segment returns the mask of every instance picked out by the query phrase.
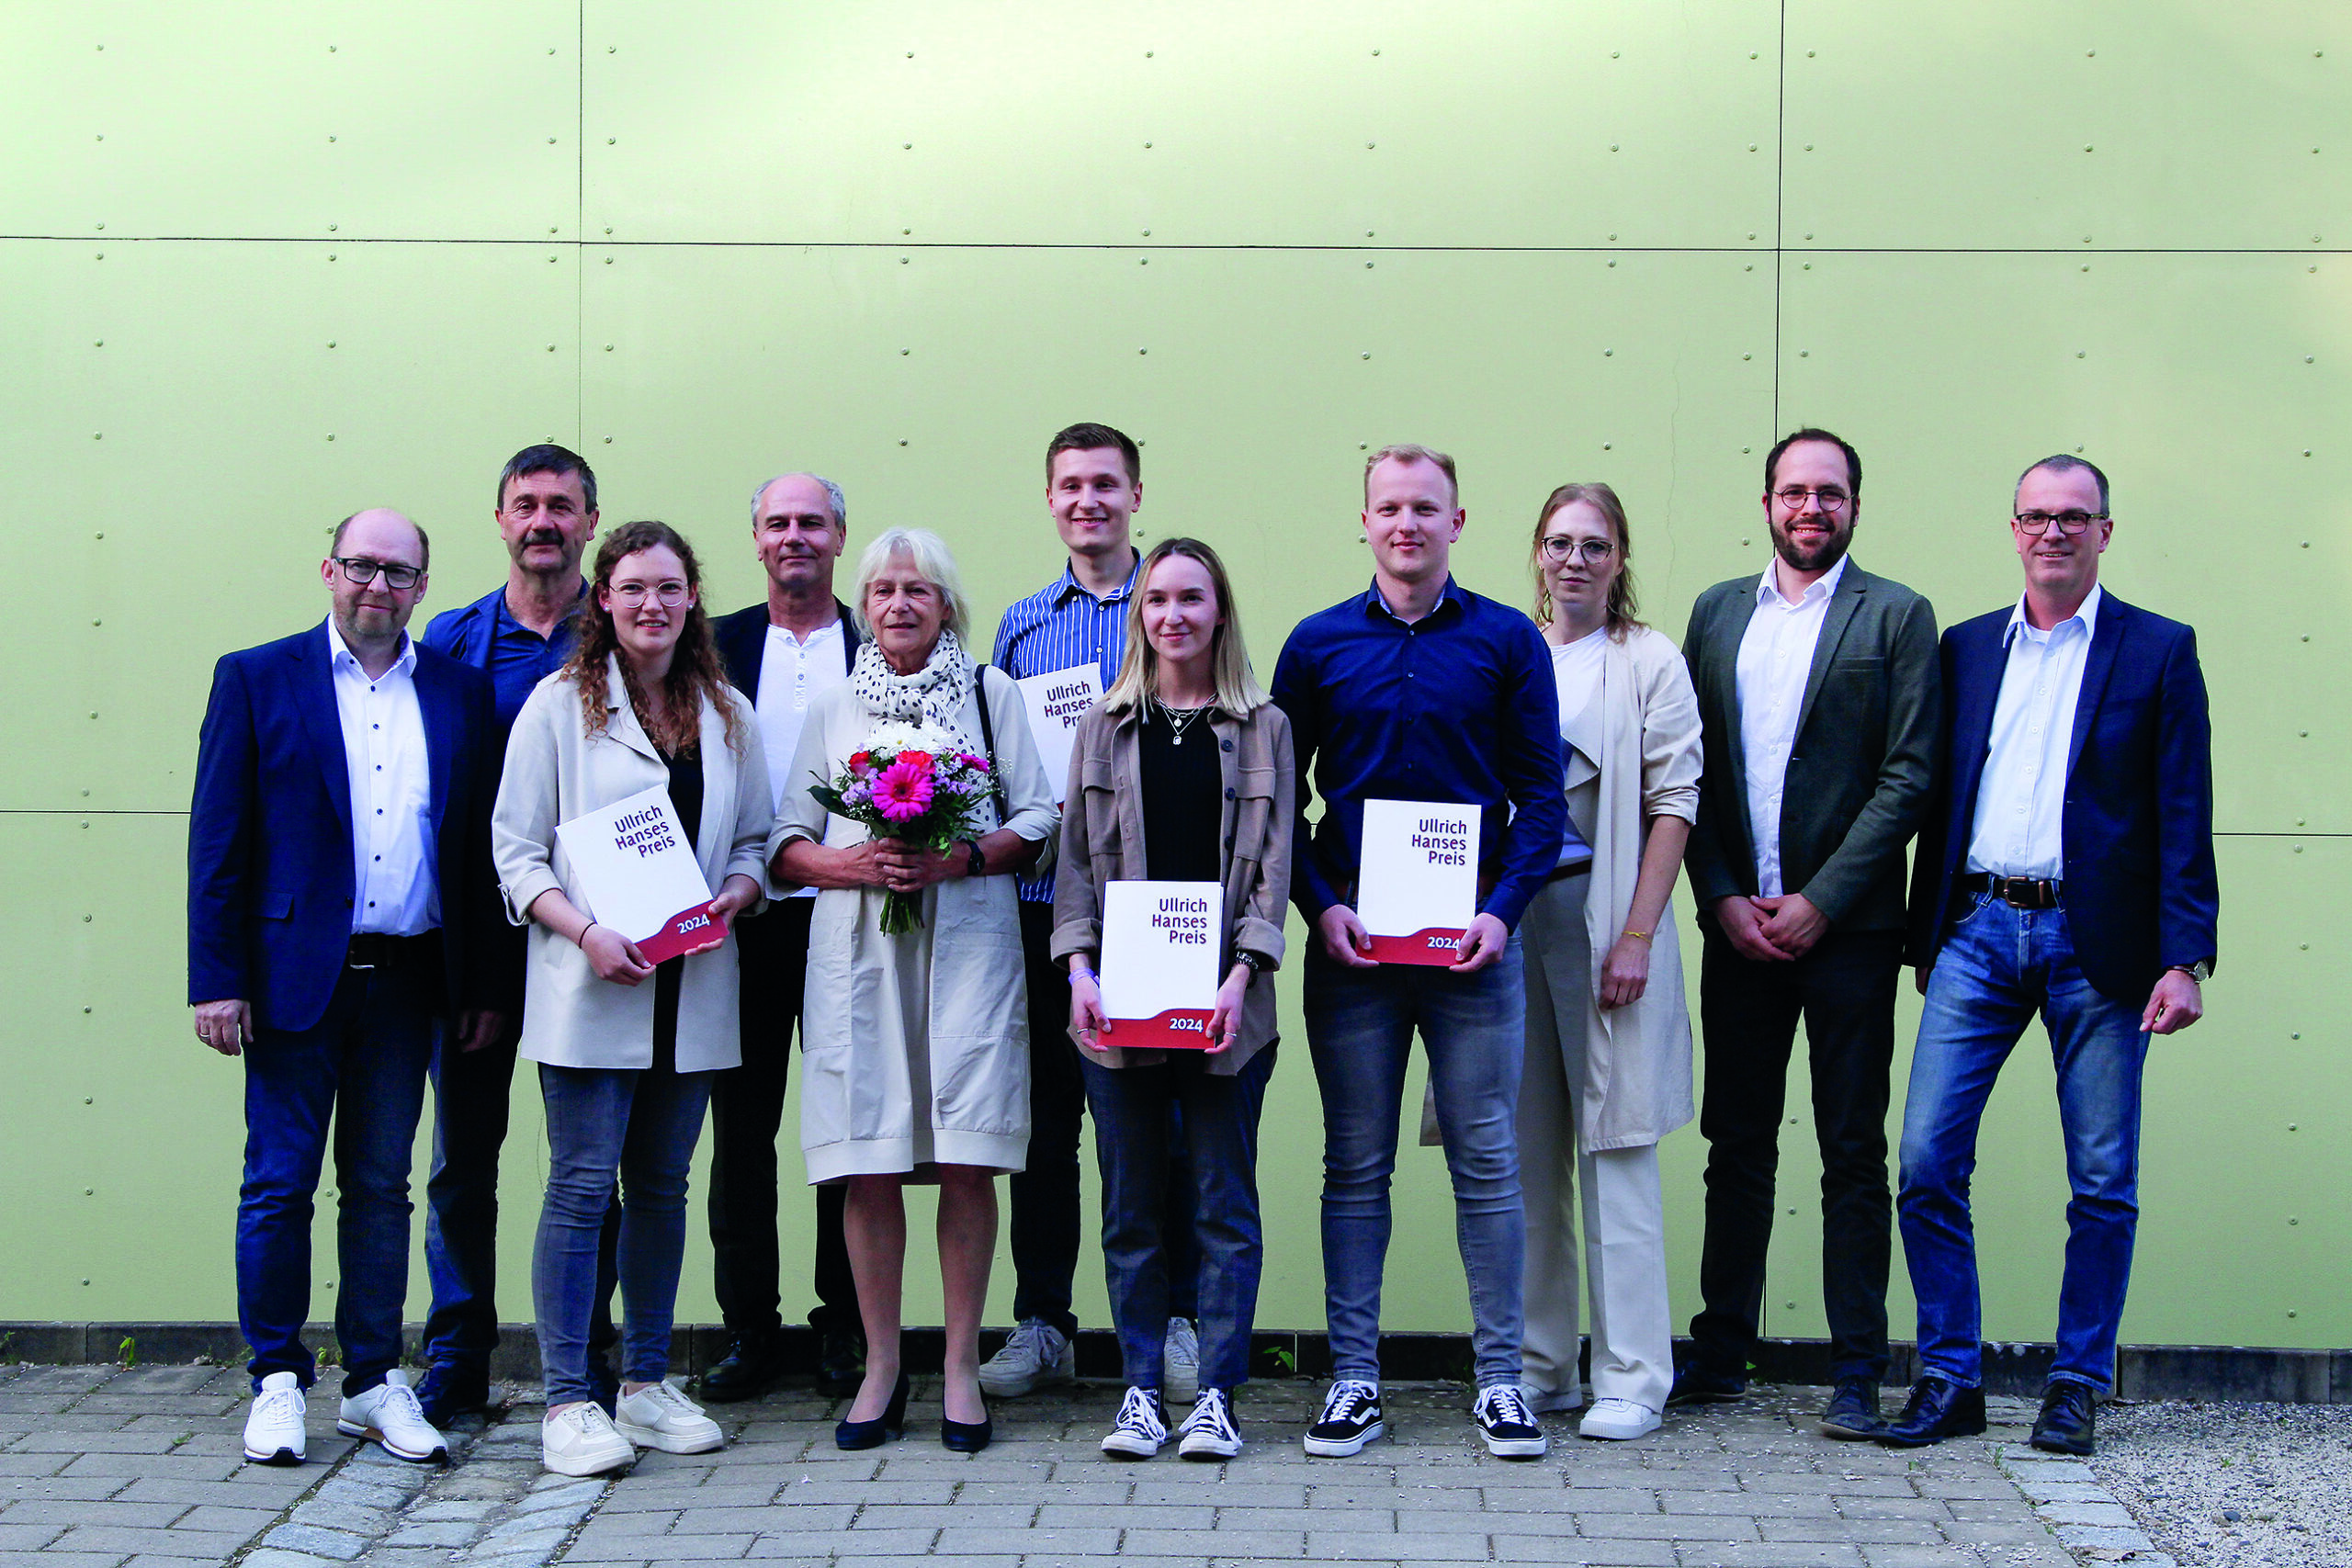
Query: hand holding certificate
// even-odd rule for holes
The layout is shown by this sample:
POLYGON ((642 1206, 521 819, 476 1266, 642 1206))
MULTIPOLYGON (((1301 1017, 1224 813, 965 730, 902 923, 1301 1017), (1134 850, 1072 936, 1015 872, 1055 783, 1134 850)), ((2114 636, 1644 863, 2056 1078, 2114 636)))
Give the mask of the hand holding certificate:
POLYGON ((719 946, 727 935, 727 919, 713 908, 713 896, 664 787, 659 785, 558 826, 556 833, 579 885, 574 901, 594 923, 610 929, 635 945, 648 964, 719 946))
POLYGON ((1098 1043, 1140 1049, 1219 1049, 1223 1043, 1209 1033, 1217 1003, 1224 931, 1221 886, 1212 882, 1114 880, 1105 884, 1099 984, 1109 1038, 1098 1043))
POLYGON ((1368 955, 1376 963, 1453 966, 1462 940, 1476 917, 1481 814, 1476 807, 1457 804, 1367 799, 1363 804, 1357 913, 1372 941, 1368 955))

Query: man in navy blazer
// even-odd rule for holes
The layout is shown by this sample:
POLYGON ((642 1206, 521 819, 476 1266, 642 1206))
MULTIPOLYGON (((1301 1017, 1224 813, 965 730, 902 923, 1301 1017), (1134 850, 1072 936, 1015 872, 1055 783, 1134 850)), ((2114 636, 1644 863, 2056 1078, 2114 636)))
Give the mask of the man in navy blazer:
MULTIPOLYGON (((716 1294, 731 1343, 723 1358, 702 1374, 701 1395, 713 1402, 738 1402, 763 1393, 783 1372, 776 1142, 785 1101, 792 1031, 801 1015, 813 888, 736 921, 741 964, 741 1066, 719 1074, 711 1097, 712 1159, 707 1209, 716 1294)), ((792 759, 808 709, 820 692, 848 681, 860 639, 849 609, 834 597, 834 574, 845 543, 845 499, 839 485, 816 474, 787 472, 760 485, 752 497, 752 538, 768 584, 763 601, 713 621, 713 633, 729 680, 752 702, 758 719, 776 800, 811 782, 793 775, 792 759)), ((808 1317, 820 1335, 818 1387, 829 1395, 853 1394, 863 1381, 865 1350, 860 1309, 842 1231, 845 1188, 837 1184, 816 1189, 815 1306, 808 1317)))
POLYGON ((2217 953, 2210 719, 2192 628, 2121 602, 2098 585, 2098 559, 2113 535, 2107 476, 2086 460, 2058 455, 2029 468, 2015 491, 2012 528, 2026 580, 2018 604, 1951 627, 1941 642, 1949 768, 1914 864, 1909 948, 1926 998, 1905 1116, 1898 1210, 1918 1312, 1919 1382, 1885 1441, 1911 1447, 1984 1429, 1979 1297, 1968 1196, 1979 1121, 2001 1066, 2037 1011, 2051 1038, 2072 1193, 2053 1363, 2031 1442, 2052 1452, 2089 1453, 2096 1396, 2109 1389, 2134 1241, 2142 1075, 2149 1039, 2195 1023, 2217 953))
POLYGON ((339 1427, 413 1461, 442 1458, 447 1450, 399 1367, 409 1258, 409 1171, 429 1058, 440 1029, 477 1041, 493 1034, 519 998, 498 988, 499 975, 469 964, 476 935, 499 919, 487 842, 497 762, 490 684, 480 673, 411 643, 404 627, 425 589, 425 535, 401 513, 378 509, 345 519, 321 568, 334 607, 324 626, 219 660, 200 741, 189 833, 188 994, 199 1039, 245 1064, 246 1143, 236 1243, 239 1310, 256 1398, 244 1433, 246 1456, 260 1462, 298 1463, 304 1452, 304 1396, 316 1365, 299 1337, 310 1311, 311 1204, 333 1128, 340 1245, 335 1326, 345 1367, 339 1427))

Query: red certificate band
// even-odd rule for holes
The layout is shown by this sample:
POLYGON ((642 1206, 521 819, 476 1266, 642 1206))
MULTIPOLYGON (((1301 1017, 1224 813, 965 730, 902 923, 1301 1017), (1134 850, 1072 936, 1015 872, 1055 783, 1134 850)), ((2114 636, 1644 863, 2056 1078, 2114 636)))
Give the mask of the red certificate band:
POLYGON ((1467 929, 1429 928, 1407 936, 1372 935, 1369 955, 1375 963, 1451 966, 1458 961, 1459 945, 1467 929))
POLYGON ((1121 1049, 1207 1049, 1216 1043, 1210 1032, 1211 1010, 1173 1009, 1148 1019, 1113 1019, 1110 1032, 1100 1039, 1099 1043, 1121 1049))
POLYGON ((646 962, 657 964, 669 959, 718 947, 725 939, 729 928, 725 918, 714 913, 707 903, 693 907, 673 917, 652 936, 636 944, 646 962))

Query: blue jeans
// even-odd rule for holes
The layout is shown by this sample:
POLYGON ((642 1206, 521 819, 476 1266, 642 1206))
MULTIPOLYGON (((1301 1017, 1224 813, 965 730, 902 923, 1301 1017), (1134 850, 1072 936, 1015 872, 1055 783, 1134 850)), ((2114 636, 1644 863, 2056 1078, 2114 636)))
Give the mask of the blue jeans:
POLYGON ((548 1125, 549 1170, 533 1258, 533 1289, 548 1406, 595 1397, 587 1369, 587 1339, 599 1286, 599 1238, 619 1179, 621 1221, 616 1258, 625 1311, 622 1378, 636 1382, 660 1382, 669 1371, 672 1331, 685 1236, 688 1173, 716 1074, 560 1067, 541 1064, 540 1076, 548 1125))
POLYGON ((1390 1179, 1395 1167, 1406 1067, 1416 1028, 1425 1045, 1455 1202, 1458 1240, 1471 1302, 1476 1378, 1480 1386, 1520 1382, 1525 1229, 1516 1139, 1517 1105, 1525 1048, 1521 944, 1515 935, 1501 960, 1468 976, 1416 964, 1345 969, 1312 947, 1305 964, 1303 1010, 1327 1124, 1321 1227, 1329 1340, 1335 1376, 1377 1382, 1380 1299, 1391 1227, 1390 1179))
POLYGON ((2072 1198, 2052 1378, 2111 1387, 2118 1330, 2128 1287, 2137 1218, 2136 1177, 2146 1037, 2140 1026, 2141 1008, 2096 992, 2077 967, 2064 910, 2022 911, 1988 894, 1980 895, 1936 955, 1914 1058, 1901 1143, 1898 1207, 1906 1258, 1918 1305, 1920 1370, 1967 1387, 1981 1382, 1981 1306, 1969 1197, 1979 1122, 1996 1078, 2030 1020, 2039 1010, 2051 1039, 2072 1198))
POLYGON ((1102 1238, 1107 1286, 1128 1385, 1154 1389, 1164 1387, 1163 1347, 1174 1296, 1179 1268, 1195 1274, 1202 1388, 1234 1389, 1245 1382, 1262 1266, 1262 1232, 1256 1179, 1259 1119, 1276 1050, 1269 1044, 1232 1077, 1212 1074, 1198 1052, 1171 1052, 1163 1066, 1110 1068, 1081 1059, 1102 1178, 1102 1238), (1180 1257, 1165 1229, 1170 1176, 1184 1168, 1169 1158, 1171 1130, 1184 1139, 1194 1199, 1187 1206, 1193 1248, 1180 1257))
POLYGON ((311 1304, 313 1202, 332 1128, 337 1201, 338 1272, 334 1320, 346 1397, 375 1388, 401 1359, 410 1247, 409 1171, 434 1037, 438 964, 404 964, 369 970, 345 970, 320 1022, 302 1032, 261 1031, 243 1054, 247 1134, 235 1239, 239 1314, 255 1391, 267 1374, 292 1371, 306 1389, 315 1378, 315 1360, 299 1337, 311 1304))

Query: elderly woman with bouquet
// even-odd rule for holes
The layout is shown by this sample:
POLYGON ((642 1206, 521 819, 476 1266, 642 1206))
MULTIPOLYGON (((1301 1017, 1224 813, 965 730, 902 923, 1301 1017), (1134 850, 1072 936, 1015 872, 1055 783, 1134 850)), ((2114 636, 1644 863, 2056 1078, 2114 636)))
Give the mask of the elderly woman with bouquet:
POLYGON ((835 1435, 841 1449, 865 1449, 902 1435, 909 1383, 900 1355, 900 1297, 906 1235, 903 1188, 909 1181, 938 1185, 937 1235, 946 1324, 942 1440, 951 1450, 978 1451, 992 1434, 978 1380, 978 1335, 997 1232, 996 1175, 1023 1168, 1029 1130, 1028 1021, 1013 874, 1033 864, 1059 825, 1053 790, 1031 739, 1018 686, 1001 671, 976 665, 962 648, 968 615, 955 564, 944 542, 929 531, 890 529, 863 554, 853 606, 871 636, 859 649, 851 680, 811 705, 769 852, 779 883, 820 888, 812 917, 803 1024, 802 1141, 810 1182, 846 1182, 845 1232, 868 1344, 865 1380, 835 1435))

